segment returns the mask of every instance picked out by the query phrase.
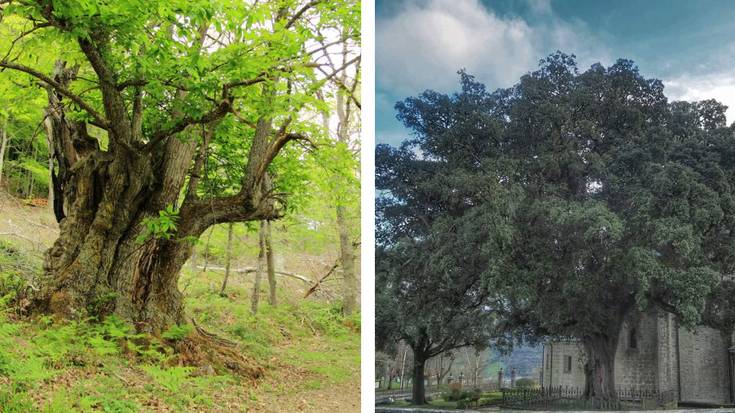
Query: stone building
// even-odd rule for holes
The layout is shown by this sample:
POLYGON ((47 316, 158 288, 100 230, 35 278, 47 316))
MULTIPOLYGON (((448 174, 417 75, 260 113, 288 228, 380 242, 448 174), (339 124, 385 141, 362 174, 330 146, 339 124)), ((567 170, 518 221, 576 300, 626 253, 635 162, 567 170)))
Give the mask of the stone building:
MULTIPOLYGON (((616 386, 621 389, 633 388, 660 392, 675 391, 680 402, 689 402, 723 404, 735 403, 735 345, 728 349, 727 340, 720 332, 708 327, 700 326, 692 331, 678 326, 674 316, 662 310, 654 308, 646 312, 635 321, 629 320, 624 323, 619 340, 615 361, 615 374, 616 386)), ((584 388, 584 376, 585 352, 577 341, 550 341, 544 344, 541 377, 543 387, 563 385, 584 388)), ((735 343, 735 336, 731 342, 735 343)))

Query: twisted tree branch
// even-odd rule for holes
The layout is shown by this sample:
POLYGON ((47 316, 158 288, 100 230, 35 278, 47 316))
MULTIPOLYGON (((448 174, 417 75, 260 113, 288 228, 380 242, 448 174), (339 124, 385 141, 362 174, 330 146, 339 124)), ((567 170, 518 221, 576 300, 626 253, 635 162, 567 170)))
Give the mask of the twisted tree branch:
POLYGON ((109 128, 109 122, 98 112, 90 105, 77 95, 73 93, 59 83, 49 77, 38 71, 29 67, 23 65, 2 60, 0 63, 0 67, 7 68, 23 72, 32 76, 51 86, 58 92, 71 100, 92 116, 97 125, 105 129, 109 128))

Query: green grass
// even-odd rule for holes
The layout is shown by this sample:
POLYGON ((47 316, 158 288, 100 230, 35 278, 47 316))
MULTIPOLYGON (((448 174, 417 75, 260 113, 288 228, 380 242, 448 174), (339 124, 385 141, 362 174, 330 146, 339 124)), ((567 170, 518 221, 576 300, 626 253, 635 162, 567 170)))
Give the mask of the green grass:
POLYGON ((229 291, 235 298, 222 298, 212 286, 221 280, 221 274, 203 273, 192 279, 186 295, 187 313, 207 330, 235 342, 243 354, 266 368, 266 377, 259 383, 220 371, 213 374, 199 374, 196 368, 176 365, 173 344, 191 332, 191 326, 174 326, 158 338, 137 334, 128 325, 113 317, 97 323, 93 320, 58 322, 49 317, 31 319, 19 318, 12 309, 21 289, 23 277, 31 271, 38 271, 38 260, 23 254, 7 242, 0 242, 0 413, 135 412, 153 411, 149 406, 158 406, 167 411, 183 412, 198 411, 243 411, 259 403, 275 403, 284 392, 304 392, 324 390, 356 379, 359 368, 359 315, 346 319, 341 315, 339 307, 322 302, 295 300, 272 309, 263 299, 257 316, 250 314, 249 292, 243 284, 234 283, 229 291), (293 380, 284 387, 277 378, 285 370, 304 371, 307 375, 303 381, 293 380))
POLYGON ((305 351, 297 347, 292 347, 287 349, 284 355, 302 367, 308 370, 328 379, 326 384, 334 384, 342 382, 346 380, 354 373, 356 366, 360 366, 360 343, 349 336, 345 336, 331 341, 328 349, 320 349, 320 351, 305 351))
MULTIPOLYGON (((442 398, 438 398, 430 401, 425 405, 413 405, 410 401, 402 400, 397 401, 391 404, 391 406, 400 407, 413 407, 430 409, 431 408, 438 408, 450 410, 463 410, 458 405, 456 401, 443 400, 442 398)), ((483 406, 487 406, 498 405, 502 399, 502 392, 498 391, 490 392, 483 393, 480 399, 480 404, 483 406)))
POLYGON ((408 401, 402 400, 391 404, 391 406, 400 407, 410 407, 431 409, 436 408, 448 409, 452 410, 457 409, 456 402, 450 401, 438 400, 434 400, 430 401, 425 405, 415 405, 408 401))

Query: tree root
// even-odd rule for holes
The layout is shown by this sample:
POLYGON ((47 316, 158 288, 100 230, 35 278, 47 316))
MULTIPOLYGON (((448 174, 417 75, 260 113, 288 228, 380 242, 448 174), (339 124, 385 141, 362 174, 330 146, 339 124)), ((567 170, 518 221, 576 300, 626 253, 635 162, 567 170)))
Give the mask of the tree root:
POLYGON ((177 342, 174 347, 177 355, 176 360, 178 365, 197 367, 204 371, 226 371, 246 378, 255 379, 261 378, 265 371, 264 367, 253 359, 244 355, 236 343, 222 338, 206 331, 194 323, 195 331, 185 338, 177 342))

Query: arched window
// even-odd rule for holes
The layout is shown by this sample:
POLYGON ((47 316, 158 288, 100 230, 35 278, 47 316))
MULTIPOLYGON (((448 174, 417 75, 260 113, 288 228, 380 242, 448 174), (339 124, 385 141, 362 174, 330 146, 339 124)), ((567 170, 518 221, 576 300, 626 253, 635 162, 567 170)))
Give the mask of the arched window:
POLYGON ((636 328, 631 328, 629 334, 629 348, 632 349, 637 349, 637 332, 636 328))

